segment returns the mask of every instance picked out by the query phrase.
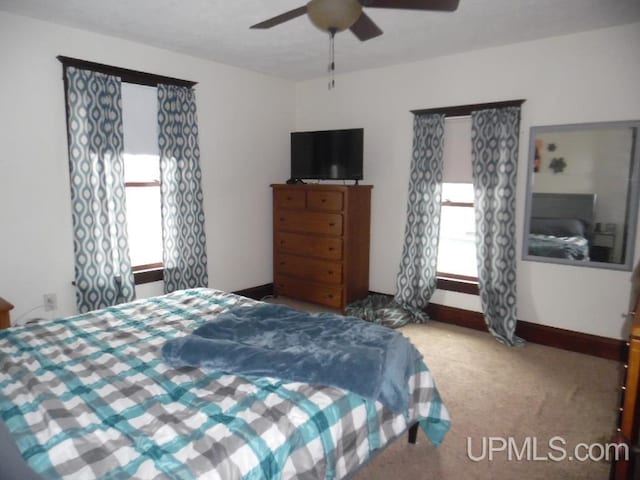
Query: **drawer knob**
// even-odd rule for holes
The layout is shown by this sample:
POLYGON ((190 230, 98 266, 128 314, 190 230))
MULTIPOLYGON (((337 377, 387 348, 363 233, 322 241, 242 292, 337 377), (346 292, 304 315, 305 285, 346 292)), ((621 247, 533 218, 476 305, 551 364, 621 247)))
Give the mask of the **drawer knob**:
POLYGON ((334 273, 331 269, 330 271, 329 269, 328 274, 332 275, 334 273))
POLYGON ((327 200, 323 198, 322 200, 321 198, 321 203, 325 203, 326 201, 327 200))
POLYGON ((328 249, 329 251, 333 251, 334 249, 334 247, 329 247, 328 249))
POLYGON ((327 297, 329 298, 333 298, 333 295, 332 294, 328 294, 327 297))
POLYGON ((332 227, 336 225, 334 224, 336 223, 333 222, 329 223, 329 227, 330 225, 332 227))

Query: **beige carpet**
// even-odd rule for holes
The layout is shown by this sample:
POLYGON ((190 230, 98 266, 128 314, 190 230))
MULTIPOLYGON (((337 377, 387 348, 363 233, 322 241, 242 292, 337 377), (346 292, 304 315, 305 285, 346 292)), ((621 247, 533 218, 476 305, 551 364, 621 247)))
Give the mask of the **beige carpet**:
MULTIPOLYGON (((493 460, 472 461, 468 456, 468 437, 471 443, 471 456, 482 457, 483 437, 512 437, 513 445, 520 450, 529 441, 531 455, 536 444, 538 458, 561 453, 549 450, 548 443, 555 436, 564 438, 568 458, 577 444, 607 443, 615 429, 619 399, 620 365, 616 362, 530 343, 522 349, 512 349, 501 345, 486 333, 436 322, 424 325, 410 325, 400 329, 423 354, 452 417, 452 428, 444 442, 439 448, 434 448, 420 431, 416 445, 408 444, 405 437, 399 439, 375 458, 355 476, 356 480, 489 479, 604 480, 608 478, 609 463, 590 461, 516 460, 517 450, 510 462, 506 452, 496 452, 493 460)), ((317 311, 323 308, 280 298, 275 301, 289 304, 297 308, 317 311)), ((555 446, 562 446, 561 440, 556 440, 555 446)), ((586 454, 584 449, 577 453, 586 454)))

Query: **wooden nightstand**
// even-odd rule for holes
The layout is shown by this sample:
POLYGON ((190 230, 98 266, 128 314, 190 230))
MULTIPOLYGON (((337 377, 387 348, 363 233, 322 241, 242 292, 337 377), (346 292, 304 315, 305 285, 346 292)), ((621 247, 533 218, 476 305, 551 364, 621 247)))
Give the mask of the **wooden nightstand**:
POLYGON ((5 329, 10 327, 11 325, 9 312, 15 307, 0 296, 0 329, 5 329))

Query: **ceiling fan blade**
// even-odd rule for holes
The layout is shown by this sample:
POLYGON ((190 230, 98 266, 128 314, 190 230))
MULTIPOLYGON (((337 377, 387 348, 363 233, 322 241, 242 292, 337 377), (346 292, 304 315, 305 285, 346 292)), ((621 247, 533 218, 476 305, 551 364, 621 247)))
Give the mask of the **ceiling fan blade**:
POLYGON ((455 11, 458 6, 459 0, 359 0, 363 7, 378 8, 400 9, 421 10, 444 11, 455 11))
POLYGON ((307 5, 294 9, 254 25, 249 28, 254 29, 267 29, 285 22, 293 19, 299 16, 306 14, 307 10, 307 5))
POLYGON ((363 11, 360 16, 356 22, 349 28, 360 41, 365 41, 378 36, 383 33, 381 29, 373 22, 369 16, 368 17, 363 11))

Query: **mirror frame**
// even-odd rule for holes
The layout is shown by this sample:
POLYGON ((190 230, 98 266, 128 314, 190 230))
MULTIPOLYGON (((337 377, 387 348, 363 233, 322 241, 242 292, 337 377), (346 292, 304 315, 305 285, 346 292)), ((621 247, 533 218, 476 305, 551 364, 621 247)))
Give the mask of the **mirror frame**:
POLYGON ((635 253, 635 246, 638 217, 638 204, 640 200, 640 145, 638 145, 640 133, 640 120, 601 122, 574 124, 541 126, 531 126, 530 131, 527 165, 527 175, 523 235, 522 260, 576 266, 626 271, 632 270, 635 253), (529 253, 529 233, 531 224, 531 216, 534 176, 533 168, 535 153, 535 140, 539 134, 583 130, 595 130, 607 128, 629 128, 634 129, 630 155, 630 175, 627 181, 627 196, 625 221, 627 229, 624 239, 626 248, 624 263, 613 263, 594 261, 587 261, 531 255, 529 253))

